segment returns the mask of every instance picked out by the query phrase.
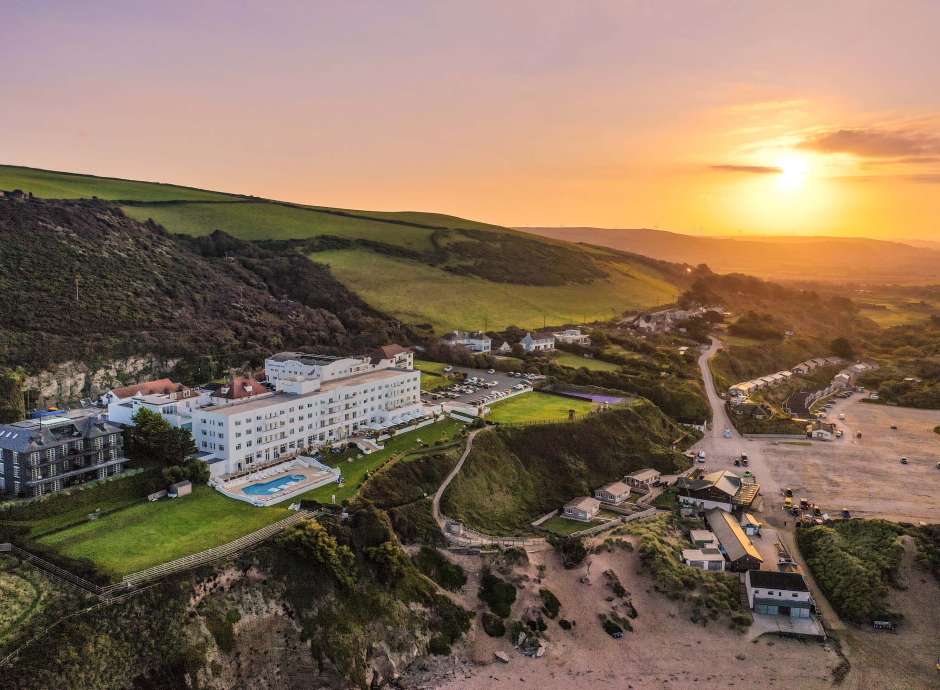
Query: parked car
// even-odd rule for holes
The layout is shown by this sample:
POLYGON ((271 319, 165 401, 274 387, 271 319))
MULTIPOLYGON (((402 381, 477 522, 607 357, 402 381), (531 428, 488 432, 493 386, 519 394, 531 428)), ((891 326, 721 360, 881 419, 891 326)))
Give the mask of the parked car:
POLYGON ((907 465, 908 463, 908 459, 906 456, 902 456, 900 459, 900 464, 907 465))
POLYGON ((702 460, 706 459, 706 454, 704 450, 700 450, 699 452, 698 450, 697 457, 702 460))
POLYGON ((890 427, 890 429, 895 431, 898 430, 898 426, 896 424, 892 424, 890 427))
POLYGON ((451 366, 445 366, 443 370, 446 373, 453 371, 453 367, 451 366))
POLYGON ((732 438, 732 432, 730 428, 726 428, 723 433, 724 438, 728 439, 732 438))
POLYGON ((496 370, 492 368, 488 370, 488 374, 492 374, 491 375, 496 373, 496 370))

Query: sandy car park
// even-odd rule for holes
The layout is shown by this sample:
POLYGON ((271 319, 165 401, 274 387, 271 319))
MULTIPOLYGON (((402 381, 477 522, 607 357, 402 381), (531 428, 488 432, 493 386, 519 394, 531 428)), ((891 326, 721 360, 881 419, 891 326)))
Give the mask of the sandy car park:
POLYGON ((748 441, 745 446, 760 444, 768 468, 777 486, 792 488, 795 497, 806 498, 817 504, 835 518, 844 507, 857 517, 879 517, 902 522, 940 522, 940 436, 932 430, 940 424, 940 411, 891 407, 863 402, 858 395, 850 399, 838 401, 827 415, 845 431, 843 438, 828 442, 748 441), (907 464, 900 463, 903 456, 909 460, 907 464))

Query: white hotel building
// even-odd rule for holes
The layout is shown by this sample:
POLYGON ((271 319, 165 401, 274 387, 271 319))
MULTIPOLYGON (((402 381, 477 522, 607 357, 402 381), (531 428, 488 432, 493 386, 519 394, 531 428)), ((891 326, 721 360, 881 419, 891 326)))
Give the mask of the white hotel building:
POLYGON ((279 353, 265 361, 266 375, 275 392, 221 405, 210 405, 196 411, 193 416, 193 436, 200 454, 211 465, 213 477, 232 474, 297 455, 371 430, 380 429, 425 416, 420 399, 420 372, 393 367, 393 361, 383 360, 374 365, 369 358, 329 357, 292 353, 279 353))

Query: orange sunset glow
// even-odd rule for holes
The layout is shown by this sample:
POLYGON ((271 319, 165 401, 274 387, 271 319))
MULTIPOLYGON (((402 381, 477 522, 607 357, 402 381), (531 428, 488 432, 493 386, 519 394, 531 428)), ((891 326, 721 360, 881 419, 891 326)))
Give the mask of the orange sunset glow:
POLYGON ((940 62, 935 58, 940 5, 928 2, 799 3, 788 11, 769 3, 528 2, 447 4, 425 3, 290 4, 272 12, 252 2, 233 18, 222 3, 166 3, 159 12, 126 3, 100 3, 94 11, 63 3, 38 17, 28 4, 15 4, 0 30, 3 63, 18 66, 7 74, 1 118, 3 162, 143 179, 157 179, 295 201, 352 208, 435 210, 507 225, 580 225, 660 228, 695 234, 819 234, 930 239, 940 234, 940 62))

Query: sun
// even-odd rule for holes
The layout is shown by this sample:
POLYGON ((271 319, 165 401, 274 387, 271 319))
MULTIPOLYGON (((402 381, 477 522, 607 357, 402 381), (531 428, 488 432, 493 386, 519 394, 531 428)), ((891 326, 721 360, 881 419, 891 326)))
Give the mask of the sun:
POLYGON ((778 180, 781 187, 785 189, 793 190, 802 188, 805 184, 810 171, 810 164, 808 158, 794 154, 790 154, 777 161, 777 166, 780 171, 778 180))

